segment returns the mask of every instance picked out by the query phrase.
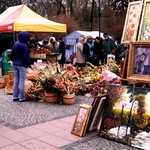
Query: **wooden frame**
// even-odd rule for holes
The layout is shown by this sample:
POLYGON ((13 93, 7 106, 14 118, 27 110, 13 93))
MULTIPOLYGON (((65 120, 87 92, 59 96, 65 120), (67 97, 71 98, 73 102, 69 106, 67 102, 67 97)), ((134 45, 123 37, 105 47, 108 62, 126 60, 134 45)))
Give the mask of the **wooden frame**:
POLYGON ((101 125, 103 112, 104 112, 104 102, 106 99, 107 98, 106 95, 103 95, 99 96, 95 97, 95 98, 92 103, 92 109, 91 113, 87 127, 87 132, 97 129, 99 130, 99 129, 101 125))
POLYGON ((130 44, 129 55, 129 59, 127 73, 127 79, 136 81, 140 82, 139 81, 143 83, 150 83, 150 42, 131 42, 130 44))
POLYGON ((138 41, 150 41, 150 35, 148 29, 149 31, 150 25, 149 19, 150 17, 150 10, 149 12, 150 8, 150 0, 145 0, 144 5, 142 16, 140 26, 138 37, 138 41))
POLYGON ((79 106, 78 110, 74 123, 71 133, 81 137, 84 136, 86 129, 89 118, 92 108, 92 107, 91 105, 87 105, 83 104, 79 106))
POLYGON ((130 2, 128 6, 125 22, 125 25, 123 31, 121 42, 123 44, 129 44, 131 40, 132 41, 136 41, 137 40, 137 36, 138 30, 141 14, 142 8, 142 3, 144 2, 140 1, 136 1, 138 2, 130 2))

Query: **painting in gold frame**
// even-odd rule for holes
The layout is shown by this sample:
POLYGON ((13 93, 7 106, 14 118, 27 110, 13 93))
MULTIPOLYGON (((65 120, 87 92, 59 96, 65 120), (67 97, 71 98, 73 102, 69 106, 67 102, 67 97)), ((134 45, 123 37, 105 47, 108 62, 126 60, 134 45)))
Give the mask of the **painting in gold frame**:
POLYGON ((136 2, 130 2, 128 6, 125 22, 122 36, 121 43, 124 44, 129 44, 131 40, 132 41, 136 41, 137 40, 137 36, 139 25, 141 15, 142 7, 142 1, 138 1, 136 2))
POLYGON ((149 12, 150 8, 150 0, 145 0, 144 2, 144 6, 141 19, 140 27, 138 37, 138 41, 150 41, 150 31, 149 33, 150 27, 150 20, 149 22, 150 14, 150 10, 149 12))
POLYGON ((135 41, 137 42, 130 42, 129 54, 129 58, 127 72, 127 79, 136 81, 140 82, 139 81, 143 83, 150 83, 150 42, 139 42, 135 41))
POLYGON ((91 105, 81 104, 78 109, 76 117, 74 123, 71 133, 81 137, 84 136, 88 122, 92 108, 92 107, 91 105))

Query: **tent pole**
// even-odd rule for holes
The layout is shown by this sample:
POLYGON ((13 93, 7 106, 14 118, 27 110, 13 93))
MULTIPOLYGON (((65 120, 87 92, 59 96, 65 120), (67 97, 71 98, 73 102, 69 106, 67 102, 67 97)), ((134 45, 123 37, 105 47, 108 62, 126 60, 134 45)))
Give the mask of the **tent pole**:
POLYGON ((99 37, 102 37, 100 36, 101 28, 101 0, 98 0, 98 7, 99 5, 98 10, 99 23, 99 37))
POLYGON ((15 32, 13 32, 13 41, 15 44, 15 32))

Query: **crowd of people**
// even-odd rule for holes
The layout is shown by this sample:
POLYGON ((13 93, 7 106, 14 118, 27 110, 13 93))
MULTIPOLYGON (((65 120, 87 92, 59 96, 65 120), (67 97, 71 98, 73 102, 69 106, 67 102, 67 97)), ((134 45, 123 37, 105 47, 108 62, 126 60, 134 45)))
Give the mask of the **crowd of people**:
MULTIPOLYGON (((36 47, 43 47, 51 50, 52 53, 61 53, 61 60, 58 62, 63 65, 69 63, 71 63, 76 66, 82 67, 86 65, 86 62, 89 62, 93 64, 94 65, 98 65, 102 64, 102 65, 107 63, 107 56, 111 54, 115 56, 115 59, 118 65, 124 56, 124 53, 126 49, 126 47, 122 45, 121 45, 120 41, 121 42, 119 38, 114 39, 116 40, 111 39, 108 33, 104 33, 103 38, 98 36, 94 38, 91 36, 84 37, 82 36, 78 38, 78 41, 76 45, 75 52, 72 48, 71 45, 65 44, 65 43, 62 38, 60 38, 57 40, 56 41, 55 37, 50 37, 49 40, 46 39, 42 41, 42 44, 38 43, 37 42, 36 47)), ((33 43, 35 42, 30 42, 33 43)))
POLYGON ((115 59, 118 64, 119 64, 122 59, 124 56, 124 55, 126 48, 125 46, 121 45, 120 40, 118 38, 114 40, 110 38, 108 34, 106 33, 104 33, 103 38, 100 37, 92 38, 92 36, 89 36, 85 38, 83 37, 79 37, 78 42, 76 48, 76 65, 79 66, 85 66, 86 62, 89 62, 96 66, 102 64, 102 65, 106 63, 107 63, 107 56, 111 54, 115 56, 115 59))
POLYGON ((94 65, 98 65, 106 63, 107 57, 110 53, 116 56, 116 61, 119 63, 122 58, 124 57, 123 54, 125 52, 125 48, 124 46, 120 44, 120 40, 116 38, 116 41, 112 40, 107 33, 104 33, 104 39, 100 37, 95 37, 97 38, 93 39, 92 36, 84 37, 79 37, 76 47, 76 51, 75 52, 71 49, 70 45, 65 45, 65 43, 62 38, 59 38, 56 42, 55 38, 51 38, 48 40, 44 40, 43 39, 42 44, 37 42, 31 37, 30 36, 28 32, 20 32, 18 36, 18 41, 14 44, 10 58, 12 62, 14 73, 14 78, 13 97, 13 101, 17 101, 24 102, 25 100, 25 82, 27 70, 27 68, 30 64, 30 56, 29 58, 30 48, 32 48, 43 47, 49 49, 54 53, 61 53, 61 58, 58 62, 63 65, 67 63, 74 63, 72 64, 78 67, 84 67, 86 64, 86 62, 90 62, 94 65))

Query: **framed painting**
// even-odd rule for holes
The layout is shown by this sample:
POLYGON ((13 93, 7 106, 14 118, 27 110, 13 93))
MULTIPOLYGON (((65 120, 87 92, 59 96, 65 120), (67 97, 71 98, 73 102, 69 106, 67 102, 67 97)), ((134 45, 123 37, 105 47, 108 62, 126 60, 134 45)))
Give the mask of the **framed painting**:
POLYGON ((127 73, 127 79, 137 81, 139 81, 143 83, 150 83, 150 42, 131 42, 130 45, 129 53, 129 57, 127 73))
POLYGON ((138 37, 138 41, 150 41, 150 31, 149 33, 150 27, 150 20, 149 22, 150 14, 150 10, 149 12, 150 8, 150 0, 145 0, 144 4, 144 8, 143 9, 141 21, 140 26, 138 37))
POLYGON ((87 132, 97 129, 99 130, 99 129, 101 125, 103 112, 104 112, 104 103, 106 99, 106 95, 101 95, 103 96, 99 96, 95 97, 95 98, 92 103, 92 109, 91 113, 87 127, 87 132))
POLYGON ((121 43, 124 44, 129 44, 131 40, 132 41, 136 41, 137 40, 137 36, 139 25, 141 15, 142 7, 142 3, 144 2, 140 1, 136 1, 138 2, 130 2, 128 6, 125 22, 122 36, 121 43))
POLYGON ((149 150, 150 148, 150 139, 149 141, 150 133, 150 102, 150 88, 137 87, 133 86, 123 86, 115 84, 112 84, 108 86, 107 94, 108 98, 108 105, 106 105, 105 110, 103 114, 103 119, 100 132, 99 133, 100 137, 106 138, 121 143, 135 147, 142 150, 149 150))
POLYGON ((83 104, 79 106, 78 110, 74 123, 71 133, 81 137, 84 136, 86 129, 89 118, 92 108, 92 107, 91 105, 87 105, 83 104))

